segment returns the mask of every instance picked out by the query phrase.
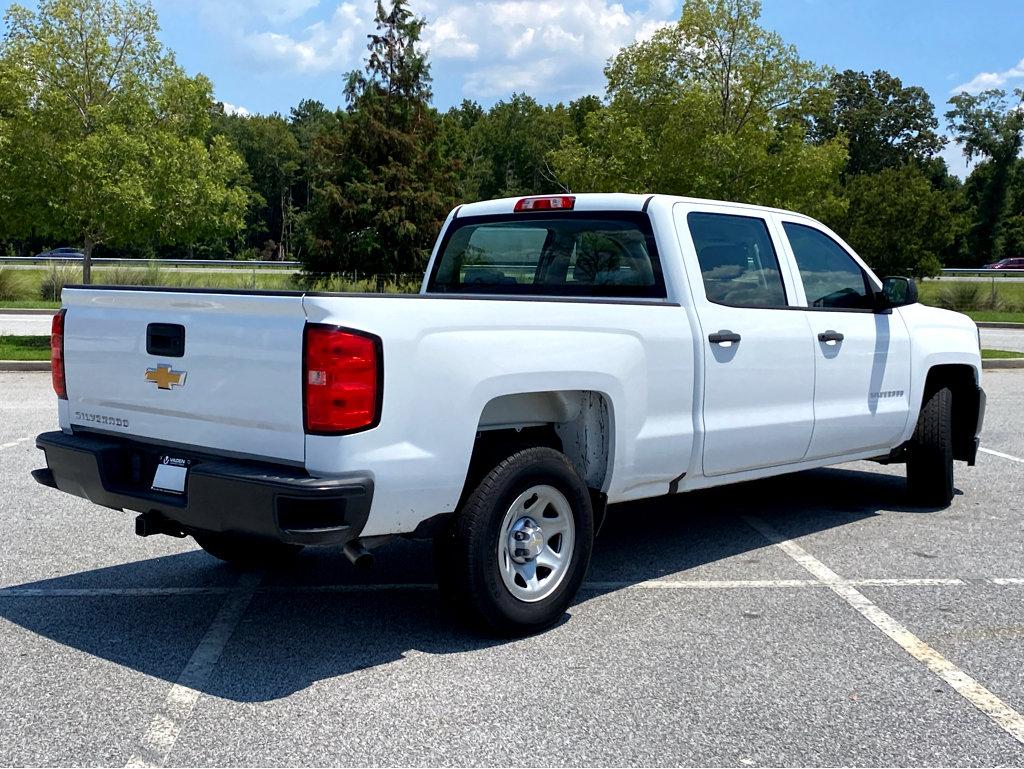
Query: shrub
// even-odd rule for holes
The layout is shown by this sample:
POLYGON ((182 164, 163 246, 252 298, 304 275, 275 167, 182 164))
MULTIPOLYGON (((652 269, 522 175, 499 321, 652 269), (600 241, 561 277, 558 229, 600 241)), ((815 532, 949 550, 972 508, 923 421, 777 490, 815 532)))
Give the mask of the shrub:
POLYGON ((65 285, 79 283, 83 279, 79 268, 51 263, 48 271, 40 283, 39 294, 42 299, 55 302, 60 301, 62 291, 65 285))
POLYGON ((122 266, 116 266, 112 268, 96 272, 97 283, 120 286, 133 286, 148 287, 161 285, 159 268, 155 265, 144 268, 137 268, 122 266))

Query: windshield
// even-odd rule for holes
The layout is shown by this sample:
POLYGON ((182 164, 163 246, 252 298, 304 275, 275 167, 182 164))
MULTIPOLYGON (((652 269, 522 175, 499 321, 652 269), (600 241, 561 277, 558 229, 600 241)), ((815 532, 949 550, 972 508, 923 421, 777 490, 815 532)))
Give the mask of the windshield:
POLYGON ((661 298, 666 295, 653 237, 647 215, 626 213, 558 213, 508 217, 478 217, 455 221, 445 237, 428 285, 428 292, 446 293, 661 298))

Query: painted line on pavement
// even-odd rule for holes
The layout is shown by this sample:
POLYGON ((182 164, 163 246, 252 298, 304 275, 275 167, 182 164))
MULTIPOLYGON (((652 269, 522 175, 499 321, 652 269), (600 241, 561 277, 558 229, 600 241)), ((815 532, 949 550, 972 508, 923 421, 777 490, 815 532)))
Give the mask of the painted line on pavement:
POLYGON ((1024 463, 1024 459, 1013 456, 1002 452, 982 447, 980 447, 979 451, 995 456, 1020 463, 1024 463))
POLYGON ((784 552, 799 565, 828 587, 873 625, 901 647, 1017 741, 1024 745, 1024 717, 960 668, 915 635, 906 627, 794 541, 785 538, 771 526, 762 520, 752 516, 745 516, 744 520, 764 537, 784 552))
POLYGON ((189 719, 202 690, 207 683, 228 642, 249 605, 263 577, 262 572, 249 572, 240 578, 234 590, 220 608, 209 628, 142 736, 141 745, 128 761, 127 767, 163 767, 181 731, 189 719))

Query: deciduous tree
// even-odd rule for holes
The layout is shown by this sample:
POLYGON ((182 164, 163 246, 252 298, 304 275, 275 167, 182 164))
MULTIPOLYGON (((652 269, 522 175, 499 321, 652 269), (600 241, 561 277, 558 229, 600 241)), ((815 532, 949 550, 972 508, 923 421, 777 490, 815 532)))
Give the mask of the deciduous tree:
POLYGON ((953 135, 969 159, 987 159, 983 182, 977 184, 976 220, 971 237, 976 262, 999 260, 1005 255, 1007 221, 1010 214, 1011 192, 1024 138, 1024 90, 1016 89, 1009 99, 1005 91, 994 89, 975 94, 961 93, 949 99, 952 107, 946 114, 953 135))
POLYGON ((802 58, 779 35, 757 25, 761 5, 755 0, 686 0, 679 23, 656 32, 650 40, 624 48, 606 67, 609 106, 586 116, 582 140, 568 136, 550 158, 560 181, 573 190, 660 192, 769 204, 822 213, 836 209, 838 175, 846 160, 845 140, 838 138, 815 144, 807 141, 807 116, 828 110, 827 72, 802 58))
POLYGON ((138 0, 41 0, 35 11, 13 4, 6 13, 7 33, 0 47, 0 68, 4 81, 19 87, 6 90, 12 127, 4 184, 18 184, 17 199, 7 204, 13 221, 43 236, 80 239, 85 253, 84 280, 89 283, 92 251, 97 244, 152 240, 163 243, 186 243, 236 232, 242 225, 249 194, 236 183, 245 168, 225 138, 209 138, 212 103, 210 82, 204 76, 186 77, 157 39, 158 26, 153 6, 138 0))

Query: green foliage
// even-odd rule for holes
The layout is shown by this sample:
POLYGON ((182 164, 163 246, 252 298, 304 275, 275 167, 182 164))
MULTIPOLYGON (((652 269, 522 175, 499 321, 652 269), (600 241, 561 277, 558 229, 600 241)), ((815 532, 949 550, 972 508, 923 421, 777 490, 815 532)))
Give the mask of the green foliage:
POLYGON ((567 137, 549 157, 559 182, 576 191, 659 192, 776 205, 822 215, 840 210, 843 202, 837 197, 839 173, 846 161, 845 141, 840 137, 814 144, 807 141, 808 116, 827 111, 831 98, 825 87, 826 72, 801 58, 780 36, 757 25, 761 5, 755 0, 687 0, 678 24, 658 31, 650 40, 624 48, 607 67, 609 106, 586 114, 582 138, 567 137))
POLYGON ((816 142, 826 142, 841 136, 847 137, 849 157, 845 169, 846 175, 873 173, 912 162, 925 163, 936 155, 945 146, 945 139, 937 134, 938 123, 932 103, 926 91, 918 86, 904 87, 900 79, 880 69, 870 74, 846 70, 831 75, 828 86, 834 97, 827 111, 813 115, 811 135, 816 142))
POLYGON ((0 266, 0 301, 11 301, 21 298, 22 292, 22 285, 16 276, 14 271, 0 266))
POLYGON ((39 298, 48 301, 60 301, 63 288, 67 285, 82 283, 82 270, 73 267, 51 263, 48 270, 39 285, 39 298))
POLYGON ((956 141, 961 144, 968 158, 986 158, 988 162, 982 177, 974 181, 976 220, 971 235, 971 244, 977 263, 995 261, 1007 255, 1007 239, 1011 229, 1016 241, 1019 223, 1011 221, 1011 203, 1024 135, 1024 91, 1016 89, 1011 100, 1003 90, 992 89, 976 95, 961 93, 949 99, 952 108, 945 114, 956 141))
POLYGON ((974 282, 955 282, 942 290, 936 298, 936 303, 939 307, 960 312, 974 311, 978 310, 997 312, 1013 309, 993 287, 974 282))
POLYGON ((268 116, 219 116, 219 128, 242 154, 253 193, 253 202, 246 219, 246 228, 250 241, 262 245, 272 240, 271 258, 284 259, 289 252, 297 215, 293 194, 302 164, 302 151, 297 133, 282 116, 276 114, 268 116))
POLYGON ((47 361, 51 358, 50 341, 50 336, 0 335, 0 360, 39 361, 47 361))
POLYGON ((394 0, 388 11, 378 2, 377 34, 371 35, 366 72, 352 72, 346 85, 347 111, 331 129, 320 134, 314 145, 314 191, 308 219, 310 245, 302 257, 305 269, 313 276, 329 275, 352 269, 380 272, 409 272, 422 267, 442 221, 455 201, 456 182, 451 160, 442 154, 438 118, 430 106, 430 80, 428 63, 418 46, 423 22, 412 15, 404 0, 394 0))
POLYGON ((577 135, 583 128, 588 114, 601 109, 600 99, 593 96, 581 97, 568 105, 560 104, 543 106, 527 94, 513 94, 508 101, 499 101, 486 113, 474 102, 466 101, 443 116, 444 141, 464 160, 460 197, 466 201, 561 191, 547 160, 548 154, 558 147, 564 137, 577 135))
POLYGON ((950 207, 949 194, 933 189, 928 177, 915 165, 910 164, 849 178, 844 189, 848 205, 846 212, 837 222, 837 229, 877 273, 884 275, 905 275, 921 278, 938 274, 942 266, 940 256, 953 242, 962 223, 950 207))
MULTIPOLYGON (((158 25, 152 5, 134 0, 41 0, 35 12, 14 4, 6 11, 7 33, 0 48, 0 111, 6 123, 7 162, 0 165, 0 187, 17 191, 0 200, 0 220, 8 220, 18 232, 81 240, 88 258, 96 244, 130 242, 150 238, 162 243, 187 243, 229 235, 241 228, 249 194, 237 184, 244 170, 242 161, 224 139, 209 139, 212 85, 205 77, 187 78, 157 39, 158 25)), ((84 278, 89 281, 90 266, 87 258, 84 278)))

